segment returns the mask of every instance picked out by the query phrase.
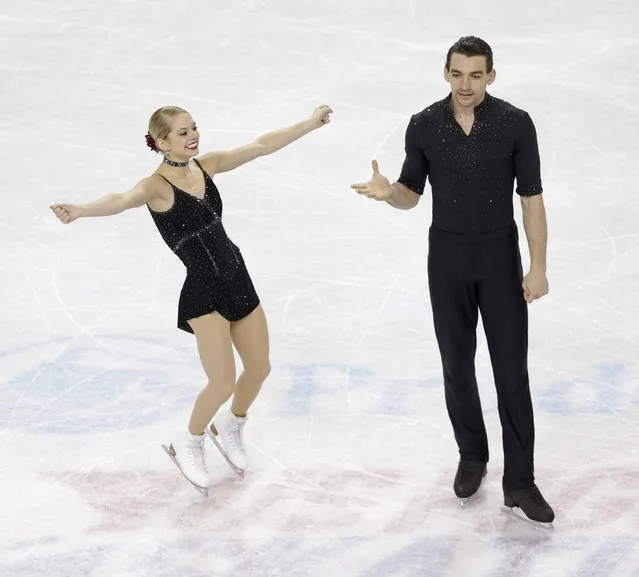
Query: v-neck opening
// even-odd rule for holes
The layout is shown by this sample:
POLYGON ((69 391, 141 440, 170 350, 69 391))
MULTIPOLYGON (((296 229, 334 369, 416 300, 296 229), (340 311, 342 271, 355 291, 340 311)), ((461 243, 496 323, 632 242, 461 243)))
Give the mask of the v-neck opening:
POLYGON ((467 138, 472 138, 475 128, 477 122, 489 107, 492 102, 492 96, 486 91, 483 100, 473 109, 473 123, 468 134, 457 120, 455 116, 455 112, 452 100, 452 92, 446 97, 448 110, 454 122, 462 133, 467 138))
POLYGON ((192 158, 200 170, 203 176, 204 182, 204 190, 203 195, 201 198, 176 186, 173 182, 168 180, 164 175, 160 175, 175 189, 181 192, 186 195, 194 198, 199 201, 204 201, 208 190, 209 181, 208 183, 209 176, 197 160, 198 159, 192 158))
POLYGON ((473 123, 471 127, 469 132, 467 134, 466 132, 459 122, 455 119, 454 120, 455 122, 461 131, 462 133, 466 138, 470 138, 473 134, 474 126, 475 128, 476 119, 473 120, 473 123))
POLYGON ((172 185, 175 189, 182 193, 199 201, 203 201, 205 200, 208 189, 208 187, 206 181, 206 176, 205 179, 205 183, 204 192, 202 197, 197 196, 182 189, 173 184, 172 185))
POLYGON ((149 205, 149 209, 153 212, 160 214, 168 213, 175 207, 176 201, 176 191, 187 197, 190 197, 194 199, 198 202, 205 202, 209 189, 209 184, 214 185, 213 181, 206 171, 201 166, 197 160, 193 159, 202 172, 204 180, 204 190, 202 198, 180 188, 162 174, 155 173, 166 181, 172 188, 174 192, 174 197, 172 205, 165 211, 155 211, 149 205))
POLYGON ((171 185, 175 189, 181 192, 186 195, 191 197, 199 201, 204 201, 208 190, 208 183, 207 174, 200 168, 202 172, 204 181, 204 189, 202 197, 200 197, 194 194, 184 190, 176 186, 173 182, 167 180, 171 185))

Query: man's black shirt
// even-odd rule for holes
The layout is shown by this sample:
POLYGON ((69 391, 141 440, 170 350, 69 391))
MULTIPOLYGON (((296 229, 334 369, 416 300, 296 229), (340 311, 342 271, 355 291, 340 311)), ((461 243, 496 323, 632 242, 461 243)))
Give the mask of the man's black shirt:
POLYGON ((454 118, 450 100, 450 95, 412 116, 406 132, 405 148, 406 156, 398 182, 421 195, 428 176, 433 196, 433 225, 440 229, 459 234, 469 234, 489 232, 513 226, 513 190, 515 178, 517 182, 516 192, 524 197, 542 193, 539 152, 535 127, 528 113, 486 93, 485 98, 474 110, 474 124, 468 137, 454 118))

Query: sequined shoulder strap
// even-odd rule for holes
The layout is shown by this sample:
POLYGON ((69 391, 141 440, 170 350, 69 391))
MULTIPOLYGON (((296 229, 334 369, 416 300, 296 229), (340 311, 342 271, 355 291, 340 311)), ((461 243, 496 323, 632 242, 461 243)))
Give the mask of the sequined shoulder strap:
POLYGON ((164 179, 167 183, 173 187, 176 187, 168 179, 161 174, 157 173, 156 174, 164 179))
POLYGON ((193 158, 194 161, 203 173, 205 177, 205 179, 210 178, 211 178, 209 174, 205 171, 199 162, 196 158, 193 158))

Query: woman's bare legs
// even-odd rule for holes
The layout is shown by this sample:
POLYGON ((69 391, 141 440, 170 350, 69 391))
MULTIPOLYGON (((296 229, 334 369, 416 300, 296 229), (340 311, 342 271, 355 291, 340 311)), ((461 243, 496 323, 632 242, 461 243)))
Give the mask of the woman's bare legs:
POLYGON ((236 370, 232 344, 230 323, 218 313, 214 312, 188 321, 195 333, 200 360, 208 380, 207 384, 196 399, 188 427, 189 432, 194 435, 201 435, 220 408, 230 397, 234 393, 236 370))
POLYGON ((243 371, 237 381, 234 392, 231 410, 236 416, 244 417, 258 394, 271 369, 269 357, 270 352, 268 328, 263 306, 259 305, 254 311, 242 320, 231 323, 230 331, 232 341, 240 356, 243 366, 243 371))

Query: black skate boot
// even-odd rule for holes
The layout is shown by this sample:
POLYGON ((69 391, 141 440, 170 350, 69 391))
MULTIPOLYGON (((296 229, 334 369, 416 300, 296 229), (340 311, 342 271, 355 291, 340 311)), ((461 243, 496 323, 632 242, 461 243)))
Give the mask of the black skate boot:
POLYGON ((519 507, 529 519, 542 523, 551 523, 554 519, 555 515, 553 510, 544 498, 537 486, 534 484, 526 488, 513 491, 504 491, 504 502, 505 506, 510 508, 519 507))
POLYGON ((485 475, 487 470, 486 463, 470 461, 460 460, 454 482, 454 491, 456 496, 462 499, 468 499, 477 492, 485 475))

